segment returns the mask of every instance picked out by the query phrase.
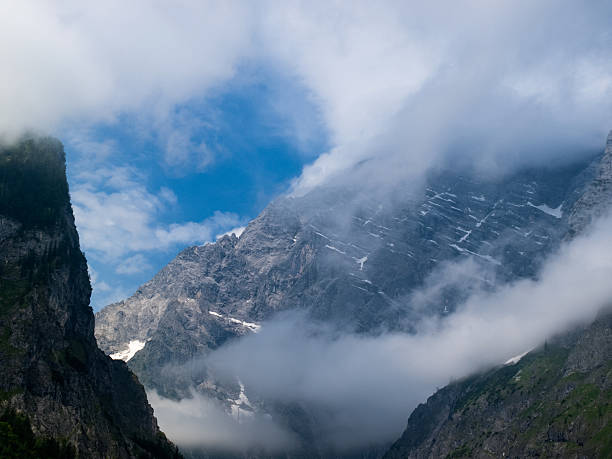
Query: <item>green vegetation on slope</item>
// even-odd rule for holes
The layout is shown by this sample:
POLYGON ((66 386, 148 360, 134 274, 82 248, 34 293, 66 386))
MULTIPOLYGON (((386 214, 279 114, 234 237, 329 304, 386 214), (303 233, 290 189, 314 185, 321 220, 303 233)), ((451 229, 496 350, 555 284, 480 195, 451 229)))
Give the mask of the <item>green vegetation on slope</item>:
POLYGON ((457 403, 457 409, 453 414, 458 424, 472 424, 468 438, 450 457, 464 457, 468 454, 456 455, 461 451, 481 450, 487 445, 487 439, 497 436, 512 438, 512 448, 547 455, 560 453, 586 455, 592 457, 612 457, 612 387, 601 387, 601 381, 610 380, 612 373, 612 362, 589 373, 574 372, 564 377, 564 365, 568 356, 568 349, 556 348, 539 352, 526 358, 522 365, 508 366, 466 383, 467 389, 457 403), (490 413, 496 410, 506 410, 511 419, 506 420, 503 432, 496 432, 494 428, 495 422, 490 413))
POLYGON ((583 330, 568 334, 523 357, 517 364, 508 365, 453 383, 434 394, 426 403, 417 407, 410 417, 406 431, 387 454, 387 458, 406 457, 521 457, 530 456, 553 457, 612 457, 612 345, 612 315, 608 314, 583 330))

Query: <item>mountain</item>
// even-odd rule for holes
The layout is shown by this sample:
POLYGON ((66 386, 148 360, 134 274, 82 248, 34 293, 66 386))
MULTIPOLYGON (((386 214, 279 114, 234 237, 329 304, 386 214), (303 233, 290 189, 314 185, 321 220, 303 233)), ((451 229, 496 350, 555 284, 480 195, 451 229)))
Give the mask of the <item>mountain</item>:
MULTIPOLYGON (((432 457, 520 457, 533 456, 556 457, 610 457, 612 453, 612 311, 603 313, 594 323, 559 336, 539 349, 510 360, 506 365, 452 384, 438 391, 410 415, 407 427, 402 436, 386 454, 385 458, 432 457)), ((590 166, 594 175, 584 186, 579 197, 569 211, 566 238, 571 238, 585 229, 592 220, 604 214, 612 202, 612 130, 607 139, 604 155, 590 166)))
POLYGON ((238 382, 221 384, 209 369, 190 369, 190 362, 246 334, 256 333, 262 323, 284 310, 301 310, 310 318, 340 330, 374 335, 389 330, 412 331, 416 322, 424 315, 450 315, 471 289, 465 287, 482 288, 536 275, 542 260, 559 246, 573 228, 578 231, 576 206, 584 207, 582 214, 597 212, 584 196, 604 188, 592 185, 601 174, 600 166, 607 156, 598 155, 594 160, 569 164, 558 164, 526 169, 492 180, 468 171, 435 171, 422 186, 397 189, 392 198, 367 197, 360 190, 329 186, 315 190, 303 196, 286 196, 275 200, 238 236, 224 236, 215 243, 187 248, 132 296, 97 313, 95 333, 101 348, 107 353, 126 360, 146 387, 168 397, 179 399, 190 396, 191 387, 225 404, 229 412, 264 412, 285 423, 303 439, 303 445, 316 445, 316 420, 306 406, 279 407, 238 382), (482 270, 468 279, 469 272, 446 284, 426 301, 411 296, 451 262, 471 259, 482 270))
POLYGON ((612 457, 612 313, 608 312, 600 317, 592 324, 562 335, 520 358, 511 359, 506 365, 452 384, 438 391, 411 413, 405 432, 386 454, 384 458, 472 457, 612 457))
POLYGON ((80 249, 71 206, 65 172, 65 156, 61 142, 51 138, 27 136, 13 145, 0 147, 0 451, 3 457, 88 457, 94 458, 178 457, 176 449, 160 431, 142 386, 123 362, 110 359, 97 346, 94 334, 94 316, 89 304, 91 290, 86 261, 80 249))

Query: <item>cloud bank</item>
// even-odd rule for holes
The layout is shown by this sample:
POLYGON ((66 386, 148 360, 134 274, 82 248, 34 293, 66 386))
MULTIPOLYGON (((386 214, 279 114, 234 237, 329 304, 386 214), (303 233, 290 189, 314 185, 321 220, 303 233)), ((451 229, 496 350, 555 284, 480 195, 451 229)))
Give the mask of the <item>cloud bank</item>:
POLYGON ((79 1, 3 1, 0 11, 0 56, 5 70, 1 76, 0 97, 12 110, 0 110, 0 125, 3 131, 31 127, 50 129, 62 122, 84 120, 93 122, 112 119, 123 111, 146 109, 162 114, 175 104, 193 96, 232 76, 237 55, 247 46, 250 27, 246 7, 227 2, 209 2, 153 3, 142 1, 126 2, 114 1, 86 5, 79 1))
POLYGON ((277 425, 271 418, 265 416, 249 417, 244 411, 242 419, 227 414, 219 403, 194 392, 191 398, 176 402, 159 396, 156 392, 148 392, 147 396, 149 401, 155 408, 155 413, 164 432, 183 448, 196 450, 206 444, 207 451, 237 451, 258 450, 267 453, 275 453, 290 450, 295 447, 296 443, 294 436, 277 425))
POLYGON ((501 174, 525 165, 544 164, 550 160, 562 161, 600 147, 601 140, 612 124, 612 52, 610 35, 602 18, 610 13, 610 5, 597 1, 586 7, 568 2, 472 2, 424 4, 389 2, 374 12, 365 4, 349 5, 339 14, 327 15, 324 6, 302 15, 289 12, 278 23, 285 25, 289 36, 302 35, 296 42, 309 44, 301 49, 294 40, 280 40, 319 99, 335 141, 335 148, 315 161, 294 184, 295 192, 301 193, 331 178, 362 184, 371 189, 412 179, 417 180, 429 168, 447 164, 471 167, 489 174, 501 174), (346 169, 353 169, 346 179, 346 169))
POLYGON ((86 5, 77 1, 45 2, 4 1, 0 11, 0 56, 5 70, 0 77, 0 128, 5 134, 27 128, 54 129, 61 125, 112 122, 125 113, 138 113, 148 121, 148 128, 161 132, 166 152, 163 160, 174 166, 193 154, 193 162, 203 168, 212 159, 206 145, 191 145, 188 132, 199 127, 198 119, 186 119, 177 105, 220 90, 248 64, 277 68, 306 88, 309 99, 318 107, 334 147, 314 162, 294 184, 297 191, 305 190, 360 162, 376 159, 386 173, 397 169, 418 174, 441 158, 462 156, 482 167, 499 171, 522 162, 543 161, 594 147, 612 123, 612 46, 608 21, 612 8, 605 0, 582 3, 567 1, 503 1, 493 3, 481 0, 430 4, 389 0, 379 5, 364 1, 342 2, 263 1, 256 5, 247 1, 120 2, 114 1, 86 5))
MULTIPOLYGON (((552 336, 577 324, 592 321, 599 311, 612 305, 612 261, 603 247, 612 247, 612 218, 600 221, 586 234, 565 245, 546 262, 537 280, 523 280, 491 290, 475 290, 453 315, 440 319, 424 319, 414 335, 395 333, 376 337, 359 335, 339 335, 294 313, 264 324, 260 332, 220 348, 205 359, 204 363, 222 377, 237 378, 246 386, 247 394, 287 403, 304 403, 314 415, 323 441, 338 452, 391 441, 399 436, 412 409, 435 390, 452 380, 491 366, 498 365, 541 344, 552 336)), ((209 446, 209 440, 198 441, 199 432, 223 434, 224 426, 218 429, 199 418, 209 419, 210 411, 198 397, 193 403, 186 399, 177 403, 153 397, 152 402, 161 423, 175 432, 182 431, 176 441, 209 446), (178 416, 188 406, 195 411, 190 419, 178 416)), ((430 282, 421 295, 431 295, 434 290, 430 282)), ((226 448, 233 449, 228 441, 226 448)))

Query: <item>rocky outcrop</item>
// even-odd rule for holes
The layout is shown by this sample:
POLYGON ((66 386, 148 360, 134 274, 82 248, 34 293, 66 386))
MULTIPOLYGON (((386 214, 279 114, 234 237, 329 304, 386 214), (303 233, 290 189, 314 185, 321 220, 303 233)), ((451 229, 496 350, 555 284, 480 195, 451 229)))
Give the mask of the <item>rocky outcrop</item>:
POLYGON ((63 147, 58 141, 50 138, 28 137, 11 146, 0 148, 0 412, 15 412, 28 418, 35 436, 51 438, 73 447, 79 457, 103 458, 112 457, 174 457, 177 451, 160 431, 142 386, 122 361, 113 361, 97 347, 94 335, 94 318, 89 302, 91 291, 86 262, 80 249, 68 193, 63 147))

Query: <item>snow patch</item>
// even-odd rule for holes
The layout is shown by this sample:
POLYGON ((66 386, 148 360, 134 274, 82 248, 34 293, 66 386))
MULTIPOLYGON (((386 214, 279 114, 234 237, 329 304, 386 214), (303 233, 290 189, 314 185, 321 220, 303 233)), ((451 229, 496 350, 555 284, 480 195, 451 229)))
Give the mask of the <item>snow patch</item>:
POLYGON ((228 317, 229 320, 234 323, 241 325, 250 329, 255 332, 259 331, 261 327, 259 324, 247 322, 242 320, 230 317, 228 317))
POLYGON ((504 364, 505 365, 513 365, 517 363, 526 355, 531 351, 531 349, 527 351, 526 351, 523 353, 513 357, 507 360, 504 364))
POLYGON ((245 393, 245 388, 242 382, 239 380, 240 392, 238 399, 228 399, 231 405, 230 407, 232 416, 235 417, 238 423, 241 423, 247 419, 253 417, 254 413, 254 407, 253 407, 245 393))
POLYGON ((337 252, 341 254, 346 255, 346 252, 342 251, 339 249, 333 246, 329 245, 325 245, 325 247, 329 249, 337 252))
POLYGON ((561 210, 562 204, 561 204, 556 208, 553 209, 545 204, 539 205, 535 205, 531 202, 527 202, 527 205, 535 208, 558 219, 562 218, 562 212, 561 210))
POLYGON ((463 242, 471 235, 472 231, 473 230, 466 230, 460 227, 457 227, 456 229, 465 233, 458 241, 458 243, 462 243, 463 242))
POLYGON ((256 333, 260 330, 261 326, 260 324, 247 322, 245 321, 228 316, 227 317, 217 312, 211 311, 207 311, 212 315, 218 318, 222 319, 226 319, 233 323, 243 326, 247 328, 256 333))
POLYGON ((128 348, 122 351, 116 353, 110 354, 110 357, 115 360, 122 360, 126 362, 130 360, 136 353, 144 348, 146 343, 142 341, 137 340, 133 340, 128 343, 128 348))
POLYGON ((363 271, 363 267, 365 263, 368 259, 368 256, 365 256, 359 259, 353 257, 356 262, 356 263, 360 265, 360 271, 363 271))
POLYGON ((458 246, 455 244, 449 244, 449 246, 453 248, 462 253, 467 253, 478 257, 484 260, 492 263, 496 265, 501 265, 501 262, 492 257, 488 255, 483 255, 458 246))
POLYGON ((317 231, 315 231, 315 234, 328 240, 330 240, 330 238, 323 234, 317 231))

